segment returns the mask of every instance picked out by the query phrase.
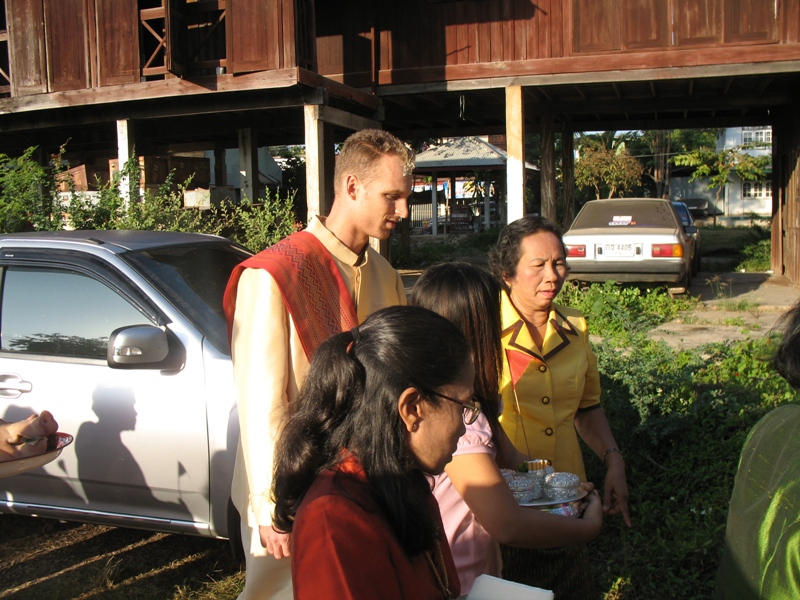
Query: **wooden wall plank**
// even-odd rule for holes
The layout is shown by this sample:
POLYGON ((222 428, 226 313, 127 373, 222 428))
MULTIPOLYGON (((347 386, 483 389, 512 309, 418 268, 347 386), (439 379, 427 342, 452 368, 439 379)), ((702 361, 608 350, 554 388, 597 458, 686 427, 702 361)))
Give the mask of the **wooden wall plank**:
POLYGON ((140 78, 139 49, 139 14, 136 0, 94 0, 97 21, 96 28, 98 60, 99 86, 103 86, 137 82, 140 78))
POLYGON ((43 93, 47 91, 45 55, 43 6, 41 0, 6 0, 6 7, 9 49, 9 62, 11 81, 11 95, 17 96, 43 93))
POLYGON ((479 34, 477 22, 476 7, 474 2, 468 2, 466 6, 466 19, 468 30, 469 54, 467 64, 479 63, 482 60, 479 54, 478 35, 479 34))
MULTIPOLYGON (((540 12, 537 7, 533 7, 534 13, 530 19, 526 19, 526 54, 528 59, 530 60, 538 58, 538 50, 539 30, 541 23, 540 12)), ((527 7, 520 7, 523 16, 527 7)))
POLYGON ((502 62, 504 58, 503 50, 504 46, 505 25, 502 21, 502 10, 501 2, 496 0, 496 2, 486 3, 487 11, 486 18, 489 24, 490 61, 494 62, 502 62))
POLYGON ((675 17, 673 21, 675 36, 675 46, 718 44, 722 41, 722 11, 721 0, 675 0, 675 17))
POLYGON ((88 52, 88 25, 86 21, 86 0, 44 0, 44 14, 46 26, 46 48, 48 83, 48 91, 59 91, 85 88, 89 86, 88 52))
POLYGON ((513 0, 502 0, 501 7, 501 16, 503 32, 503 43, 502 60, 506 61, 515 60, 515 42, 514 38, 515 30, 513 16, 513 0))
POLYGON ((284 68, 290 66, 298 65, 298 57, 296 45, 297 39, 295 8, 295 0, 282 0, 282 23, 283 23, 281 35, 281 60, 279 68, 284 68))
POLYGON ((457 31, 457 46, 456 48, 457 52, 453 57, 457 64, 466 64, 469 60, 469 28, 466 22, 466 15, 463 3, 454 3, 452 5, 455 11, 455 27, 457 31))
POLYGON ((573 0, 573 19, 574 53, 616 50, 620 49, 620 38, 618 29, 617 10, 617 0, 573 0))
POLYGON ((777 41, 777 15, 776 11, 777 3, 773 1, 763 0, 725 0, 725 41, 729 43, 763 42, 768 41, 777 41))
POLYGON ((491 24, 487 19, 486 9, 488 3, 474 3, 478 6, 477 15, 477 38, 476 42, 478 47, 478 58, 477 62, 492 62, 491 45, 491 24))
POLYGON ((443 6, 443 22, 445 23, 443 35, 445 44, 445 55, 444 53, 445 64, 450 65, 458 64, 459 59, 458 52, 458 27, 455 15, 457 8, 457 3, 449 3, 443 6))
POLYGON ((669 14, 666 0, 623 0, 621 5, 622 13, 622 47, 629 49, 645 49, 666 47, 669 42, 669 14))
POLYGON ((558 1, 551 2, 550 24, 551 40, 549 57, 561 57, 567 55, 564 45, 564 34, 567 28, 567 23, 565 20, 564 2, 558 1))
POLYGON ((265 58, 266 69, 271 69, 282 68, 282 47, 283 11, 282 0, 273 0, 266 2, 262 1, 266 10, 265 21, 261 21, 261 35, 266 37, 266 54, 265 58))
POLYGON ((537 16, 539 20, 538 27, 538 42, 536 58, 542 59, 551 58, 550 49, 550 32, 551 22, 550 18, 551 12, 551 0, 543 0, 537 4, 538 9, 537 16))
POLYGON ((782 21, 784 25, 782 36, 782 41, 786 43, 796 43, 800 42, 800 2, 796 1, 787 1, 782 3, 783 9, 782 21))
POLYGON ((270 59, 270 33, 267 28, 275 25, 269 21, 269 11, 270 5, 274 4, 274 0, 267 2, 260 0, 237 0, 228 3, 226 11, 226 34, 228 71, 233 74, 251 72, 273 68, 270 59))
POLYGON ((520 2, 514 2, 512 7, 513 29, 513 37, 514 41, 513 54, 516 60, 524 60, 528 58, 527 47, 527 38, 529 34, 529 21, 524 18, 525 6, 520 6, 520 2))

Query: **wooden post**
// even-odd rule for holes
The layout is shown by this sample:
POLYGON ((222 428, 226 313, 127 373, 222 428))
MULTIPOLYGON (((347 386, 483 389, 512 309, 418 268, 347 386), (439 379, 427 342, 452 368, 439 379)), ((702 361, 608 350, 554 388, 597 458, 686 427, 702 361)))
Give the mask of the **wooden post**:
POLYGON ((555 152, 554 143, 554 120, 552 116, 543 116, 541 120, 541 215, 552 222, 556 222, 555 185, 555 171, 554 156, 555 152))
POLYGON ((491 227, 491 212, 490 191, 489 189, 490 181, 487 173, 487 178, 484 183, 484 225, 487 232, 491 227))
POLYGON ((259 182, 257 132, 250 128, 238 130, 239 140, 239 160, 240 184, 242 200, 246 198, 251 202, 255 202, 258 198, 259 182))
POLYGON ((574 132, 570 129, 565 129, 562 134, 562 164, 563 186, 563 194, 564 198, 562 227, 565 232, 569 228, 575 216, 574 181, 574 132))
POLYGON ((438 202, 436 189, 438 184, 437 174, 435 171, 431 176, 431 202, 432 206, 431 227, 432 235, 438 235, 438 202))
POLYGON ((223 147, 214 147, 214 166, 215 186, 227 186, 227 176, 226 153, 226 149, 223 147))
MULTIPOLYGON (((513 85, 506 88, 506 139, 507 143, 506 184, 508 209, 507 218, 509 222, 522 218, 525 214, 525 156, 524 152, 525 124, 525 115, 522 86, 513 85)), ((488 229, 490 217, 487 210, 485 217, 485 224, 488 229)))
MULTIPOLYGON (((135 130, 134 123, 127 119, 123 119, 116 122, 117 127, 118 163, 120 172, 122 172, 126 163, 133 158, 135 150, 135 130)), ((124 202, 128 203, 131 199, 131 183, 127 175, 123 175, 120 180, 119 188, 121 196, 124 202)), ((134 184, 138 190, 138 181, 134 184)), ((137 193, 138 198, 141 192, 137 193)))

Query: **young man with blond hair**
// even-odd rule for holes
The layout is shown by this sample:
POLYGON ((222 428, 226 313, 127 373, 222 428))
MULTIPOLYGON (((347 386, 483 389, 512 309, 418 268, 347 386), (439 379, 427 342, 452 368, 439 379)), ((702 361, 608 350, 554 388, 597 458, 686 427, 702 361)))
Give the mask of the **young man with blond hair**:
POLYGON ((413 154, 398 138, 379 130, 362 130, 347 138, 337 158, 334 175, 334 201, 328 218, 315 217, 304 231, 296 233, 240 265, 234 270, 225 295, 225 308, 228 319, 238 403, 240 432, 231 496, 242 518, 242 536, 246 559, 246 583, 240 599, 291 598, 290 536, 271 527, 274 504, 271 493, 275 439, 289 404, 296 398, 315 348, 330 335, 357 325, 378 309, 406 302, 404 287, 398 273, 369 244, 369 237, 387 240, 402 218, 408 218, 408 200, 412 185, 413 154))

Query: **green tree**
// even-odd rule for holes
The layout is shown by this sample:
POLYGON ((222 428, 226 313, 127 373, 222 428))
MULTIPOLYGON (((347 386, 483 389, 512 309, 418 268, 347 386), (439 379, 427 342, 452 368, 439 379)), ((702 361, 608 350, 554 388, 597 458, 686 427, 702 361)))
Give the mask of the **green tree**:
POLYGON ((55 181, 50 169, 39 164, 34 158, 37 147, 30 147, 19 157, 10 157, 5 154, 0 154, 0 229, 5 232, 15 232, 37 230, 57 230, 63 228, 63 220, 61 208, 55 188, 55 181))
POLYGON ((605 132, 601 138, 582 138, 579 148, 579 157, 575 164, 575 185, 580 188, 593 188, 597 199, 604 197, 610 198, 636 188, 640 185, 643 168, 640 162, 630 155, 623 141, 617 144, 611 141, 612 146, 607 145, 609 132, 605 132))
POLYGON ((711 149, 715 148, 719 130, 713 129, 678 129, 674 130, 648 130, 632 133, 626 136, 626 145, 632 156, 638 158, 643 165, 645 178, 651 182, 647 186, 655 197, 664 198, 669 198, 669 181, 671 177, 671 155, 678 153, 684 153, 700 149, 711 149))
MULTIPOLYGON (((771 156, 755 156, 745 152, 738 146, 721 150, 701 149, 674 156, 673 161, 675 165, 695 167, 695 171, 688 181, 692 182, 702 179, 708 179, 708 189, 716 189, 715 208, 719 203, 724 187, 731 182, 731 175, 735 174, 743 180, 758 181, 765 179, 766 175, 766 170, 771 164, 771 156)), ((714 224, 716 224, 716 209, 714 215, 714 224)))

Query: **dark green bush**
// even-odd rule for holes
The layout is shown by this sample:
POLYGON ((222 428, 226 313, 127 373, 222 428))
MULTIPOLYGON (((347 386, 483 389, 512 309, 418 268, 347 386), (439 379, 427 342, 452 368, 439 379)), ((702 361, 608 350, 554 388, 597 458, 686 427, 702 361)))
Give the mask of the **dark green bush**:
MULTIPOLYGON (((626 338, 623 346, 616 340, 606 340, 595 348, 604 391, 603 404, 617 441, 625 454, 631 497, 630 507, 633 526, 629 531, 619 517, 606 519, 603 533, 590 545, 597 579, 610 598, 658 598, 709 599, 722 547, 727 509, 739 456, 747 431, 767 412, 778 405, 798 400, 795 392, 774 372, 768 360, 775 342, 772 338, 734 343, 713 344, 693 350, 676 350, 640 335, 626 338)), ((586 468, 589 479, 602 484, 604 470, 598 462, 589 460, 586 468)))
POLYGON ((54 174, 51 170, 40 165, 33 158, 36 148, 31 146, 21 157, 11 157, 0 153, 0 229, 7 233, 37 230, 59 230, 63 225, 62 213, 56 195, 54 174))
POLYGON ((743 248, 742 253, 746 258, 739 263, 736 267, 737 272, 743 270, 749 272, 760 272, 769 270, 771 267, 771 239, 764 239, 748 245, 743 248))
POLYGON ((635 287, 619 285, 611 280, 603 283, 593 283, 587 288, 582 289, 570 283, 565 284, 556 301, 580 310, 586 317, 592 334, 602 337, 626 337, 647 330, 672 319, 680 312, 696 305, 697 301, 691 297, 681 298, 671 298, 663 286, 645 290, 635 287))

